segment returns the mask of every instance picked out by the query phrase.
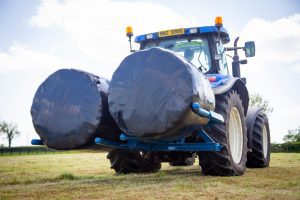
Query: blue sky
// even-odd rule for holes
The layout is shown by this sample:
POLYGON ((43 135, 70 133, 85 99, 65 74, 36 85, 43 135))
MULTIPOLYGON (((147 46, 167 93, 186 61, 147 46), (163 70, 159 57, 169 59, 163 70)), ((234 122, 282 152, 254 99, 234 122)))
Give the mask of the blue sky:
MULTIPOLYGON (((272 141, 281 142, 288 129, 292 129, 300 126, 300 96, 299 92, 300 80, 300 2, 296 0, 235 1, 231 0, 189 1, 162 1, 156 0, 152 1, 90 0, 69 0, 65 1, 57 0, 42 1, 32 0, 23 1, 19 0, 0 0, 0 89, 1 93, 0 104, 0 119, 17 123, 22 135, 13 141, 13 145, 26 145, 30 139, 37 137, 31 123, 30 108, 33 96, 40 83, 50 74, 60 68, 79 68, 109 78, 120 62, 128 53, 128 44, 124 31, 126 25, 132 25, 135 35, 150 32, 172 28, 207 25, 213 25, 215 16, 223 16, 224 25, 231 34, 231 40, 240 35, 241 44, 247 40, 255 40, 257 48, 257 56, 248 60, 248 65, 242 66, 242 75, 247 77, 248 83, 247 85, 251 93, 260 93, 264 98, 268 99, 274 108, 274 112, 270 115, 271 133, 272 141)), ((1 137, 0 144, 7 144, 5 140, 1 137)))

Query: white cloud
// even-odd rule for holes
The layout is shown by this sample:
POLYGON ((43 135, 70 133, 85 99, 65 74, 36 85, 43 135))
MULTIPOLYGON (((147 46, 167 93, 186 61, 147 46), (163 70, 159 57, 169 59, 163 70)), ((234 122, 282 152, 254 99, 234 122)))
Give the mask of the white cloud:
MULTIPOLYGON (((290 88, 295 87, 295 83, 300 84, 300 80, 295 78, 296 74, 294 72, 300 71, 300 14, 295 14, 295 15, 273 21, 269 21, 256 18, 249 21, 245 26, 241 32, 241 37, 242 41, 249 40, 255 41, 256 47, 256 57, 248 59, 249 65, 241 67, 242 73, 251 79, 255 80, 255 84, 253 84, 249 81, 250 86, 259 90, 256 92, 263 92, 265 88, 267 93, 273 91, 269 88, 273 86, 275 90, 290 81, 290 88)), ((278 96, 278 91, 276 91, 278 96)))
POLYGON ((241 34, 244 38, 252 39, 252 40, 256 41, 257 51, 257 58, 261 61, 267 61, 272 60, 273 62, 280 61, 278 62, 292 63, 300 60, 300 14, 296 14, 287 18, 283 18, 273 21, 269 21, 262 19, 253 19, 248 22, 243 30, 241 34), (261 49, 264 51, 260 53, 261 49))
POLYGON ((76 47, 80 49, 82 53, 90 59, 102 66, 112 69, 110 75, 128 53, 129 55, 129 45, 125 33, 125 26, 132 25, 135 34, 151 32, 164 29, 182 27, 196 24, 193 18, 177 14, 170 9, 158 4, 150 2, 132 1, 133 2, 111 1, 105 0, 101 1, 95 0, 82 1, 78 0, 70 0, 62 1, 50 0, 48 1, 43 1, 41 5, 38 9, 37 15, 33 16, 28 22, 33 26, 43 28, 50 28, 55 27, 64 30, 76 47))
POLYGON ((292 71, 300 73, 300 63, 296 63, 296 65, 295 63, 291 69, 292 71))
POLYGON ((14 71, 21 71, 35 69, 46 68, 50 68, 56 66, 60 63, 59 59, 51 55, 49 55, 45 53, 32 50, 31 48, 27 46, 21 45, 15 42, 8 50, 7 52, 0 52, 0 74, 9 72, 14 71))

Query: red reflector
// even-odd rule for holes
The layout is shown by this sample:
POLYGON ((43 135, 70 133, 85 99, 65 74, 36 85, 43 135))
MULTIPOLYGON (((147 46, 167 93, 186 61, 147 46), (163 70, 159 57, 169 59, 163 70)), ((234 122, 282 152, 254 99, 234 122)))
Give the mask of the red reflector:
POLYGON ((216 80, 216 76, 212 76, 207 78, 209 79, 208 80, 211 82, 215 82, 216 80))

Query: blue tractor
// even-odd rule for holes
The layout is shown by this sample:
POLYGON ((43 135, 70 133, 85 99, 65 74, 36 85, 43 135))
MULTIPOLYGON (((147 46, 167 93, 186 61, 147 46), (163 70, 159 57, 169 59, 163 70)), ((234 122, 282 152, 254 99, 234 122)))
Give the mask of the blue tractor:
MULTIPOLYGON (((186 166, 193 165, 197 156, 204 175, 226 176, 243 175, 246 167, 268 167, 270 160, 270 134, 268 118, 261 108, 249 106, 249 95, 246 85, 246 78, 241 77, 240 64, 246 64, 247 60, 239 60, 238 50, 243 50, 246 57, 253 57, 255 53, 255 45, 253 41, 246 42, 243 48, 237 45, 239 38, 235 39, 233 47, 223 47, 230 41, 228 32, 222 25, 222 17, 216 17, 215 26, 210 26, 174 29, 151 33, 135 37, 135 42, 141 46, 138 51, 132 50, 131 39, 133 35, 131 26, 126 28, 126 33, 129 39, 131 55, 123 61, 115 73, 109 87, 108 94, 108 102, 110 113, 121 129, 118 134, 114 134, 114 139, 101 134, 93 135, 91 143, 109 148, 109 153, 107 157, 111 163, 111 168, 120 173, 157 172, 161 167, 161 162, 167 162, 173 166, 186 166), (168 76, 169 71, 158 73, 154 66, 164 62, 168 65, 175 65, 179 59, 181 65, 188 66, 188 72, 196 74, 201 84, 192 76, 193 85, 209 85, 205 88, 194 93, 201 97, 205 93, 212 100, 202 101, 194 96, 188 99, 188 109, 181 113, 172 111, 183 105, 172 105, 172 94, 178 95, 179 93, 170 93, 169 98, 171 103, 167 105, 170 109, 161 115, 167 115, 166 125, 177 115, 184 120, 174 122, 171 127, 162 127, 168 130, 163 132, 163 136, 159 137, 153 134, 158 128, 159 110, 156 110, 155 117, 150 119, 146 123, 150 131, 146 134, 142 131, 146 126, 141 119, 145 121, 145 117, 158 107, 163 107, 158 100, 151 108, 144 109, 145 104, 138 106, 140 95, 143 90, 144 83, 154 87, 160 80, 165 84, 173 85, 171 80, 179 76, 173 67, 172 75, 168 76), (152 68, 141 69, 154 79, 145 81, 140 76, 136 76, 141 68, 132 68, 132 62, 144 65, 144 60, 150 60, 152 68), (139 79, 141 85, 139 89, 128 85, 130 94, 122 93, 122 88, 139 79), (230 71, 226 59, 227 51, 233 51, 232 66, 230 71), (130 114, 120 111, 120 107, 130 110, 130 114), (125 73, 126 81, 118 76, 125 73), (111 100, 109 94, 113 100, 119 100, 118 104, 111 100), (126 64, 126 71, 121 69, 126 64), (142 112, 136 112, 138 108, 142 112), (132 114, 133 118, 128 120, 132 114)), ((154 93, 158 99, 162 94, 155 89, 156 93, 146 92, 145 95, 152 94, 141 101, 145 102, 152 98, 154 93)), ((42 140, 33 140, 32 144, 43 144, 48 139, 40 135, 42 140)), ((48 131, 40 126, 35 126, 37 132, 48 131)), ((79 108, 73 106, 71 111, 79 112, 79 108)), ((35 122, 35 109, 32 109, 33 121, 35 122)), ((175 83, 186 84, 184 80, 175 83)), ((179 99, 185 91, 181 91, 179 99)), ((166 70, 159 66, 160 71, 166 70)), ((163 87, 161 93, 165 92, 163 87)), ((61 139, 54 142, 59 143, 61 139)), ((175 89, 180 90, 181 86, 175 89)))

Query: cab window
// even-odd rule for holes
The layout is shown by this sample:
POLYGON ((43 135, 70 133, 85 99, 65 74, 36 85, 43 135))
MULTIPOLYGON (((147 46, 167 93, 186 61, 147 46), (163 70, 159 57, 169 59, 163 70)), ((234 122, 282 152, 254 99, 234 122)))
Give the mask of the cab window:
POLYGON ((199 38, 188 39, 186 38, 181 38, 171 39, 159 41, 154 41, 148 42, 144 45, 144 49, 148 49, 152 47, 160 47, 171 50, 177 53, 182 56, 198 68, 204 73, 208 72, 212 67, 212 64, 210 51, 209 44, 206 38, 199 37, 199 38))

